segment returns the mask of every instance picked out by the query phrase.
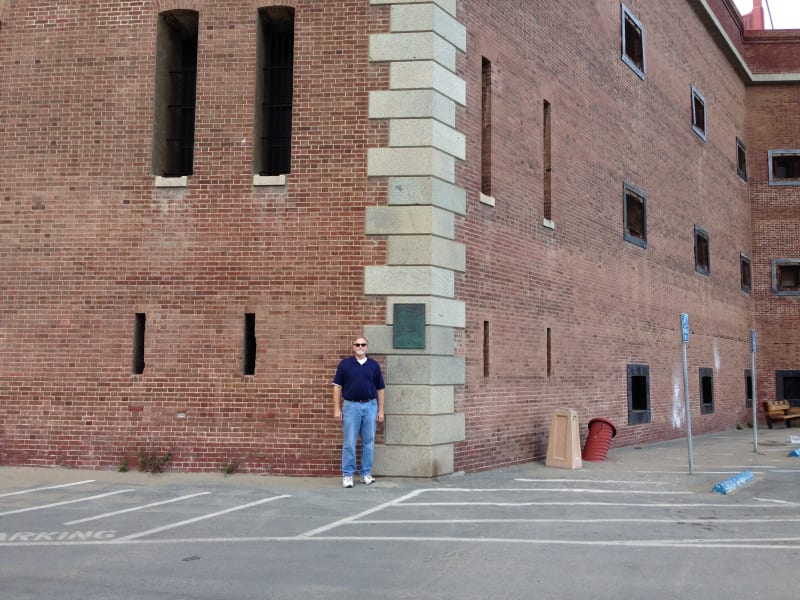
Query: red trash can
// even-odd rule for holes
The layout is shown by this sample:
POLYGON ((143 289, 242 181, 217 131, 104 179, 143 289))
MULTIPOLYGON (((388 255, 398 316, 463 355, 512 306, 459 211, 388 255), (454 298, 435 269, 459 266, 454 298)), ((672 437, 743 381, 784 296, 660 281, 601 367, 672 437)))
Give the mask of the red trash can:
POLYGON ((600 418, 594 418, 588 422, 589 432, 582 453, 582 460, 600 462, 605 461, 610 445, 611 440, 616 434, 616 429, 614 425, 611 421, 600 418))

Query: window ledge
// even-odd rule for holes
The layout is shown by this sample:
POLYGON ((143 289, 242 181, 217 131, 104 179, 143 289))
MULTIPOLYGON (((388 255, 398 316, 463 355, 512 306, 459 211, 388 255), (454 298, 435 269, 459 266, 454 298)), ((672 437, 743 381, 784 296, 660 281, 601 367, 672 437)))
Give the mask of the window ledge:
POLYGON ((492 196, 488 196, 482 193, 480 193, 480 197, 479 198, 481 203, 494 207, 496 203, 494 197, 492 196))
POLYGON ((286 186, 286 177, 285 173, 280 175, 269 176, 257 175, 253 175, 253 185, 258 187, 263 186, 286 186))
POLYGON ((155 179, 154 186, 160 188, 183 188, 188 187, 188 176, 172 177, 156 176, 155 179))
POLYGON ((552 219, 543 218, 542 225, 546 228, 553 230, 555 230, 556 226, 555 221, 551 220, 552 219))

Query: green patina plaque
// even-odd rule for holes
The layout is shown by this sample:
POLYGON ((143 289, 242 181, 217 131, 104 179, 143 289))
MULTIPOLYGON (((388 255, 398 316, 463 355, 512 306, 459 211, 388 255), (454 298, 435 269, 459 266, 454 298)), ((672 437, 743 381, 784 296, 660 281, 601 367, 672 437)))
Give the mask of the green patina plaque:
POLYGON ((425 349, 425 304, 394 304, 393 347, 396 349, 425 349))

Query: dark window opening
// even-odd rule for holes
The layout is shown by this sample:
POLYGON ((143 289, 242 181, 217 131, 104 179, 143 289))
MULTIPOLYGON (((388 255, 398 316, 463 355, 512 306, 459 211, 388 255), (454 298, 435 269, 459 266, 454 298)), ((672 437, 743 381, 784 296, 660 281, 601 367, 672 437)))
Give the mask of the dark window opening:
POLYGON ((647 246, 646 221, 646 200, 645 195, 631 186, 624 184, 624 239, 643 248, 647 246))
POLYGON ((260 175, 271 176, 290 173, 290 158, 292 134, 294 36, 294 8, 277 6, 259 9, 259 25, 257 35, 257 47, 256 120, 255 127, 257 144, 254 153, 254 172, 260 175))
POLYGON ((701 414, 709 414, 714 412, 713 378, 713 369, 709 368, 700 368, 699 372, 700 376, 700 398, 701 414))
POLYGON ((257 345, 255 331, 255 313, 246 313, 244 319, 244 334, 243 357, 243 375, 254 375, 256 364, 256 353, 257 345))
POLYGON ((696 226, 694 235, 695 239, 695 270, 698 272, 706 275, 710 275, 710 246, 708 233, 704 230, 696 226))
POLYGON ((701 138, 706 139, 706 127, 705 104, 703 96, 692 86, 692 128, 701 138))
POLYGON ((622 7, 622 59, 640 78, 644 79, 645 73, 645 58, 644 33, 643 26, 623 4, 622 7))
POLYGON ((789 400, 791 407, 800 407, 800 371, 796 370, 778 370, 776 373, 776 400, 789 400))
POLYGON ((649 365, 629 364, 627 367, 627 390, 628 412, 628 424, 640 424, 649 423, 651 419, 649 387, 649 365))
POLYGON ((800 265, 778 265, 776 268, 776 273, 777 289, 780 291, 790 291, 795 292, 800 290, 800 265))
POLYGON ((546 373, 549 378, 552 374, 552 358, 551 351, 552 347, 551 328, 548 327, 546 330, 546 373))
POLYGON ((750 293, 752 288, 751 276, 751 263, 749 257, 743 254, 740 255, 741 288, 745 293, 750 293))
POLYGON ((552 220, 552 201, 551 197, 552 183, 551 178, 552 164, 551 149, 552 145, 551 138, 551 105, 546 99, 543 103, 543 195, 544 201, 543 206, 544 214, 544 218, 548 220, 552 220))
POLYGON ((484 57, 482 60, 482 106, 481 149, 481 192, 487 196, 492 196, 491 159, 491 134, 492 126, 491 103, 492 67, 491 62, 484 57))
POLYGON ((772 270, 771 274, 772 282, 772 294, 789 296, 800 295, 800 259, 772 259, 771 264, 772 270))
POLYGON ((770 159, 770 183, 775 184, 800 184, 800 152, 795 152, 769 151, 770 159))
POLYGON ((745 401, 746 408, 752 408, 753 394, 753 383, 751 370, 747 369, 745 372, 745 401))
POLYGON ((159 14, 158 20, 153 147, 153 173, 160 176, 173 177, 191 175, 193 171, 198 36, 198 12, 189 10, 175 10, 159 14))
POLYGON ((747 169, 746 148, 744 144, 741 140, 737 138, 737 173, 739 177, 745 181, 747 181, 747 169))
POLYGON ((145 343, 146 313, 135 313, 134 326, 133 354, 132 365, 132 374, 137 375, 143 374, 145 367, 145 343))
POLYGON ((489 377, 490 369, 490 360, 489 325, 489 321, 483 321, 483 377, 489 377))

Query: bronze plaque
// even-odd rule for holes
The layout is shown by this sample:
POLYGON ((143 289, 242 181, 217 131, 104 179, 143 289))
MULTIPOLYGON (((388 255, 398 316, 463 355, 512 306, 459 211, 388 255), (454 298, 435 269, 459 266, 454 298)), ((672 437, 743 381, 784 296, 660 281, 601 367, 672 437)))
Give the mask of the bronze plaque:
POLYGON ((393 347, 396 349, 425 349, 425 304, 394 304, 393 347))

